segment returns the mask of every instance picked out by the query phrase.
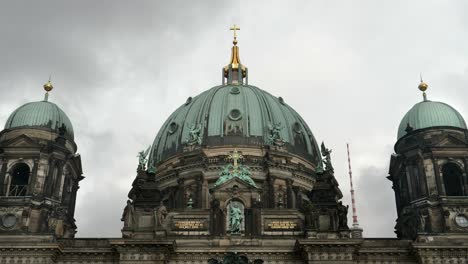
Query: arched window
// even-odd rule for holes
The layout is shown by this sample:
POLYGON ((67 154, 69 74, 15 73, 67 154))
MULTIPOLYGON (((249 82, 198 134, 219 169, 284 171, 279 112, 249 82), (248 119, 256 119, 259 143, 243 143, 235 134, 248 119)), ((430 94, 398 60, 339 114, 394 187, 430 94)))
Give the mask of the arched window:
POLYGON ((462 183, 462 173, 460 169, 456 164, 452 163, 446 163, 442 168, 443 180, 445 188, 446 195, 449 196, 463 196, 462 183))
POLYGON ((30 170, 29 166, 24 163, 20 163, 15 165, 11 171, 11 181, 8 193, 9 196, 26 196, 27 194, 29 180, 30 174, 30 170))

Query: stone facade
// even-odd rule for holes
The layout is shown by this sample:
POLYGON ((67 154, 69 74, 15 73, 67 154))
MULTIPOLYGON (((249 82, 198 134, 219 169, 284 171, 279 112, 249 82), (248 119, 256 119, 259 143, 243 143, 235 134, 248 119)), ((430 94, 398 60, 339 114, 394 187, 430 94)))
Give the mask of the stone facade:
MULTIPOLYGON (((169 119, 158 134, 151 149, 140 152, 136 176, 128 195, 128 200, 122 215, 122 238, 112 239, 74 238, 76 228, 74 214, 78 184, 83 179, 80 156, 76 152, 77 147, 64 125, 39 122, 33 126, 11 127, 0 132, 0 264, 53 263, 73 264, 84 263, 125 263, 210 264, 253 263, 295 264, 303 263, 468 263, 468 129, 461 127, 432 127, 414 130, 408 125, 407 133, 397 141, 391 160, 389 178, 393 183, 398 217, 395 229, 398 237, 381 239, 363 238, 361 228, 349 229, 347 221, 348 209, 342 202, 342 194, 334 174, 330 150, 322 143, 320 151, 310 130, 300 116, 281 99, 274 97, 256 87, 248 86, 248 70, 240 61, 235 39, 231 64, 223 68, 223 85, 212 88, 204 97, 189 98, 175 116, 185 116, 183 120, 169 119), (198 111, 185 128, 190 104, 197 104, 198 111), (258 120, 255 129, 250 120, 258 120), (281 124, 275 114, 288 124, 281 124), (210 119, 209 112, 217 117, 210 119), (229 100, 232 105, 223 103, 229 100)), ((32 118, 21 123, 38 120, 32 118)))

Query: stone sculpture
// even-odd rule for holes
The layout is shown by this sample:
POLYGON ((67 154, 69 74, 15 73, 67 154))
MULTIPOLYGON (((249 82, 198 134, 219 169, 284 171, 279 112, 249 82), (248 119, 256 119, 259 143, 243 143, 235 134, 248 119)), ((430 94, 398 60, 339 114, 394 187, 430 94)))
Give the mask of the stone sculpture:
POLYGON ((280 132, 282 129, 281 122, 275 124, 271 124, 268 126, 270 133, 268 136, 267 140, 267 144, 272 145, 278 146, 282 146, 284 145, 284 141, 280 134, 280 132))
POLYGON ((132 228, 134 223, 134 222, 135 211, 133 203, 129 200, 127 200, 127 204, 125 208, 124 209, 123 214, 121 218, 121 221, 124 221, 124 228, 132 228))
POLYGON ((163 223, 165 219, 168 214, 168 211, 163 202, 162 200, 159 207, 158 206, 155 212, 155 216, 156 226, 158 227, 162 227, 163 223))
POLYGON ((139 162, 138 169, 141 170, 145 170, 147 161, 147 157, 151 148, 152 147, 148 147, 146 151, 144 150, 143 150, 139 152, 137 157, 139 158, 139 162))
POLYGON ((244 157, 240 153, 235 150, 232 154, 227 157, 233 160, 233 164, 228 164, 223 167, 219 175, 220 177, 216 182, 214 186, 216 187, 233 178, 237 178, 251 186, 256 187, 255 183, 251 177, 252 175, 249 168, 247 166, 241 165, 237 162, 244 157))
POLYGON ((242 209, 240 207, 237 203, 238 202, 234 202, 230 204, 229 209, 229 230, 231 234, 237 234, 241 233, 241 226, 243 222, 244 218, 242 209))
POLYGON ((198 125, 194 124, 190 126, 189 127, 189 134, 185 142, 186 142, 186 144, 190 146, 198 144, 199 145, 201 145, 202 141, 201 135, 201 126, 199 123, 198 125))
POLYGON ((331 162, 331 156, 332 150, 325 147, 324 141, 323 143, 322 141, 321 148, 322 156, 324 157, 323 162, 325 165, 325 170, 327 171, 334 172, 334 169, 331 162))

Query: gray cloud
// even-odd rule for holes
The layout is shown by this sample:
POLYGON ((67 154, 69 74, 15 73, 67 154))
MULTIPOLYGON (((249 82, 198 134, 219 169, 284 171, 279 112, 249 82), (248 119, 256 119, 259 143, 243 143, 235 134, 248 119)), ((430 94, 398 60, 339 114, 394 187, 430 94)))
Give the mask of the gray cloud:
POLYGON ((400 119, 409 108, 422 98, 417 88, 419 72, 423 73, 430 87, 428 92, 430 99, 444 101, 453 105, 464 115, 468 115, 468 108, 462 99, 468 96, 467 38, 468 21, 463 12, 468 8, 466 2, 410 1, 375 2, 311 1, 240 1, 236 2, 206 1, 196 3, 177 1, 88 1, 73 2, 55 1, 12 1, 0 3, 0 58, 0 120, 5 121, 11 111, 23 103, 43 98, 41 86, 51 73, 56 87, 50 98, 65 110, 74 124, 77 144, 82 157, 86 179, 80 185, 76 216, 80 237, 120 236, 120 214, 135 174, 136 152, 151 144, 160 126, 173 110, 183 103, 185 99, 220 83, 220 69, 228 62, 231 36, 227 29, 233 22, 242 25, 239 40, 242 62, 249 67, 249 81, 274 95, 281 96, 308 122, 318 141, 324 140, 332 149, 336 175, 345 196, 344 203, 349 203, 349 183, 347 172, 345 142, 351 143, 360 220, 368 236, 393 236, 395 209, 390 182, 384 179, 400 119))

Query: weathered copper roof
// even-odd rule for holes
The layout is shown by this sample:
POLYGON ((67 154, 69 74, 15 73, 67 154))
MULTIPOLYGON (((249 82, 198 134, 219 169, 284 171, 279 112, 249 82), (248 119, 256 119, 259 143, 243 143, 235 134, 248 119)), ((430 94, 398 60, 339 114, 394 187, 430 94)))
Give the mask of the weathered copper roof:
POLYGON ((15 110, 10 116, 7 121, 5 125, 5 129, 19 128, 26 127, 39 127, 48 128, 54 130, 58 130, 63 124, 66 129, 66 134, 70 139, 74 140, 74 134, 73 127, 69 119, 65 113, 55 104, 51 102, 43 100, 43 101, 26 103, 15 110))
POLYGON ((415 130, 433 127, 453 127, 467 129, 465 121, 459 112, 449 105, 444 103, 425 100, 414 105, 405 115, 400 123, 398 131, 398 139, 399 139, 406 135, 408 126, 409 125, 411 130, 415 130))
POLYGON ((320 152, 312 132, 302 118, 280 98, 274 96, 254 86, 248 85, 221 85, 210 89, 193 98, 188 98, 187 102, 178 108, 167 120, 163 125, 156 137, 153 144, 150 159, 156 164, 178 153, 182 152, 191 127, 200 125, 201 131, 202 145, 207 146, 238 145, 253 145, 262 146, 267 144, 271 126, 277 125, 281 128, 279 134, 285 143, 285 147, 292 153, 302 156, 312 161, 317 161, 320 156, 320 152))

